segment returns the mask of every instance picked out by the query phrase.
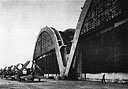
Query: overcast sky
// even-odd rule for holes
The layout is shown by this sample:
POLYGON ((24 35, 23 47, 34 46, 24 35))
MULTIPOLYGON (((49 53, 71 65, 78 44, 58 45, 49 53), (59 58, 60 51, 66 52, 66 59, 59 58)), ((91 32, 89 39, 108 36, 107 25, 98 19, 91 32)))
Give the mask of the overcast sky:
POLYGON ((0 0, 0 69, 1 67, 3 68, 6 66, 14 65, 18 63, 24 63, 28 60, 32 60, 34 49, 36 41, 38 34, 40 31, 40 29, 46 26, 53 27, 57 29, 62 31, 67 29, 68 28, 76 28, 76 25, 81 11, 81 7, 82 7, 85 1, 86 0, 0 0))

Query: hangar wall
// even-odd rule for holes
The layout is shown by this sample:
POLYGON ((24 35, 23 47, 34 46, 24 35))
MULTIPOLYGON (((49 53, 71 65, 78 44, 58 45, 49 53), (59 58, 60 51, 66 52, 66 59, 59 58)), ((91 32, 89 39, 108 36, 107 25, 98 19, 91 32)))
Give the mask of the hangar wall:
POLYGON ((127 61, 128 55, 127 47, 128 43, 127 38, 128 38, 127 33, 128 35, 128 26, 127 28, 128 22, 128 16, 127 9, 128 11, 127 4, 128 4, 126 0, 120 1, 122 0, 87 0, 82 8, 81 14, 79 18, 74 37, 70 53, 69 62, 68 60, 65 75, 70 77, 74 76, 74 70, 75 72, 76 77, 80 75, 78 74, 85 73, 114 73, 126 73, 128 72, 127 67, 128 69, 128 59, 127 61))

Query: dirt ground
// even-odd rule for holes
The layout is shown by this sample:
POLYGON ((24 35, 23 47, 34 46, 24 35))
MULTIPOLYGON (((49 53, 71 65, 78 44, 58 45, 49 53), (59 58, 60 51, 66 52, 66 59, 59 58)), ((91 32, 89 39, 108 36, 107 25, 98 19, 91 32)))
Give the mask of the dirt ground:
POLYGON ((61 80, 54 80, 46 79, 42 79, 41 82, 36 81, 34 82, 29 82, 31 81, 26 82, 22 82, 14 81, 10 80, 0 79, 0 89, 128 89, 128 84, 123 84, 111 83, 103 84, 100 82, 83 81, 77 81, 61 80))

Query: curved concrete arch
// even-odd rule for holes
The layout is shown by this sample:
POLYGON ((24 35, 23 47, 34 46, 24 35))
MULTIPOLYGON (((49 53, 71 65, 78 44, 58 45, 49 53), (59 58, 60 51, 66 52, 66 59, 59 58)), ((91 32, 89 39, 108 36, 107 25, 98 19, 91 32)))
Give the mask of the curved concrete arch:
POLYGON ((45 32, 49 33, 50 37, 51 36, 53 43, 53 48, 55 48, 55 51, 56 55, 59 68, 60 74, 60 76, 63 76, 64 70, 65 69, 64 65, 63 60, 67 60, 66 59, 62 59, 61 51, 60 50, 63 45, 64 47, 64 43, 61 36, 59 32, 52 28, 46 26, 45 28, 44 26, 43 30, 42 28, 38 35, 35 47, 33 58, 34 59, 35 52, 36 50, 37 42, 40 36, 43 32, 45 32), (60 41, 60 45, 59 43, 60 41))
POLYGON ((72 43, 72 44, 69 56, 67 63, 67 64, 64 75, 68 77, 69 72, 71 67, 71 63, 72 65, 74 55, 78 41, 80 33, 84 20, 85 17, 88 11, 91 4, 92 0, 86 0, 82 10, 77 24, 76 29, 72 43))

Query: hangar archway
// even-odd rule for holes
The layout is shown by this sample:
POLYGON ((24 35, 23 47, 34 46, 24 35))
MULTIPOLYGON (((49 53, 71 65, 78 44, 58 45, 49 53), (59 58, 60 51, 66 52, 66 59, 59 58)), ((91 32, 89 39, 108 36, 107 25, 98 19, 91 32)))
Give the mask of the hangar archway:
POLYGON ((49 27, 45 26, 47 27, 45 27, 42 29, 41 30, 38 36, 36 43, 34 52, 33 56, 33 60, 34 60, 36 64, 39 68, 36 67, 35 66, 36 70, 36 74, 37 73, 41 74, 41 71, 38 69, 40 68, 41 69, 43 74, 60 74, 60 76, 63 76, 65 65, 66 67, 66 60, 65 55, 66 53, 65 46, 64 44, 61 36, 60 33, 53 28, 49 27))

